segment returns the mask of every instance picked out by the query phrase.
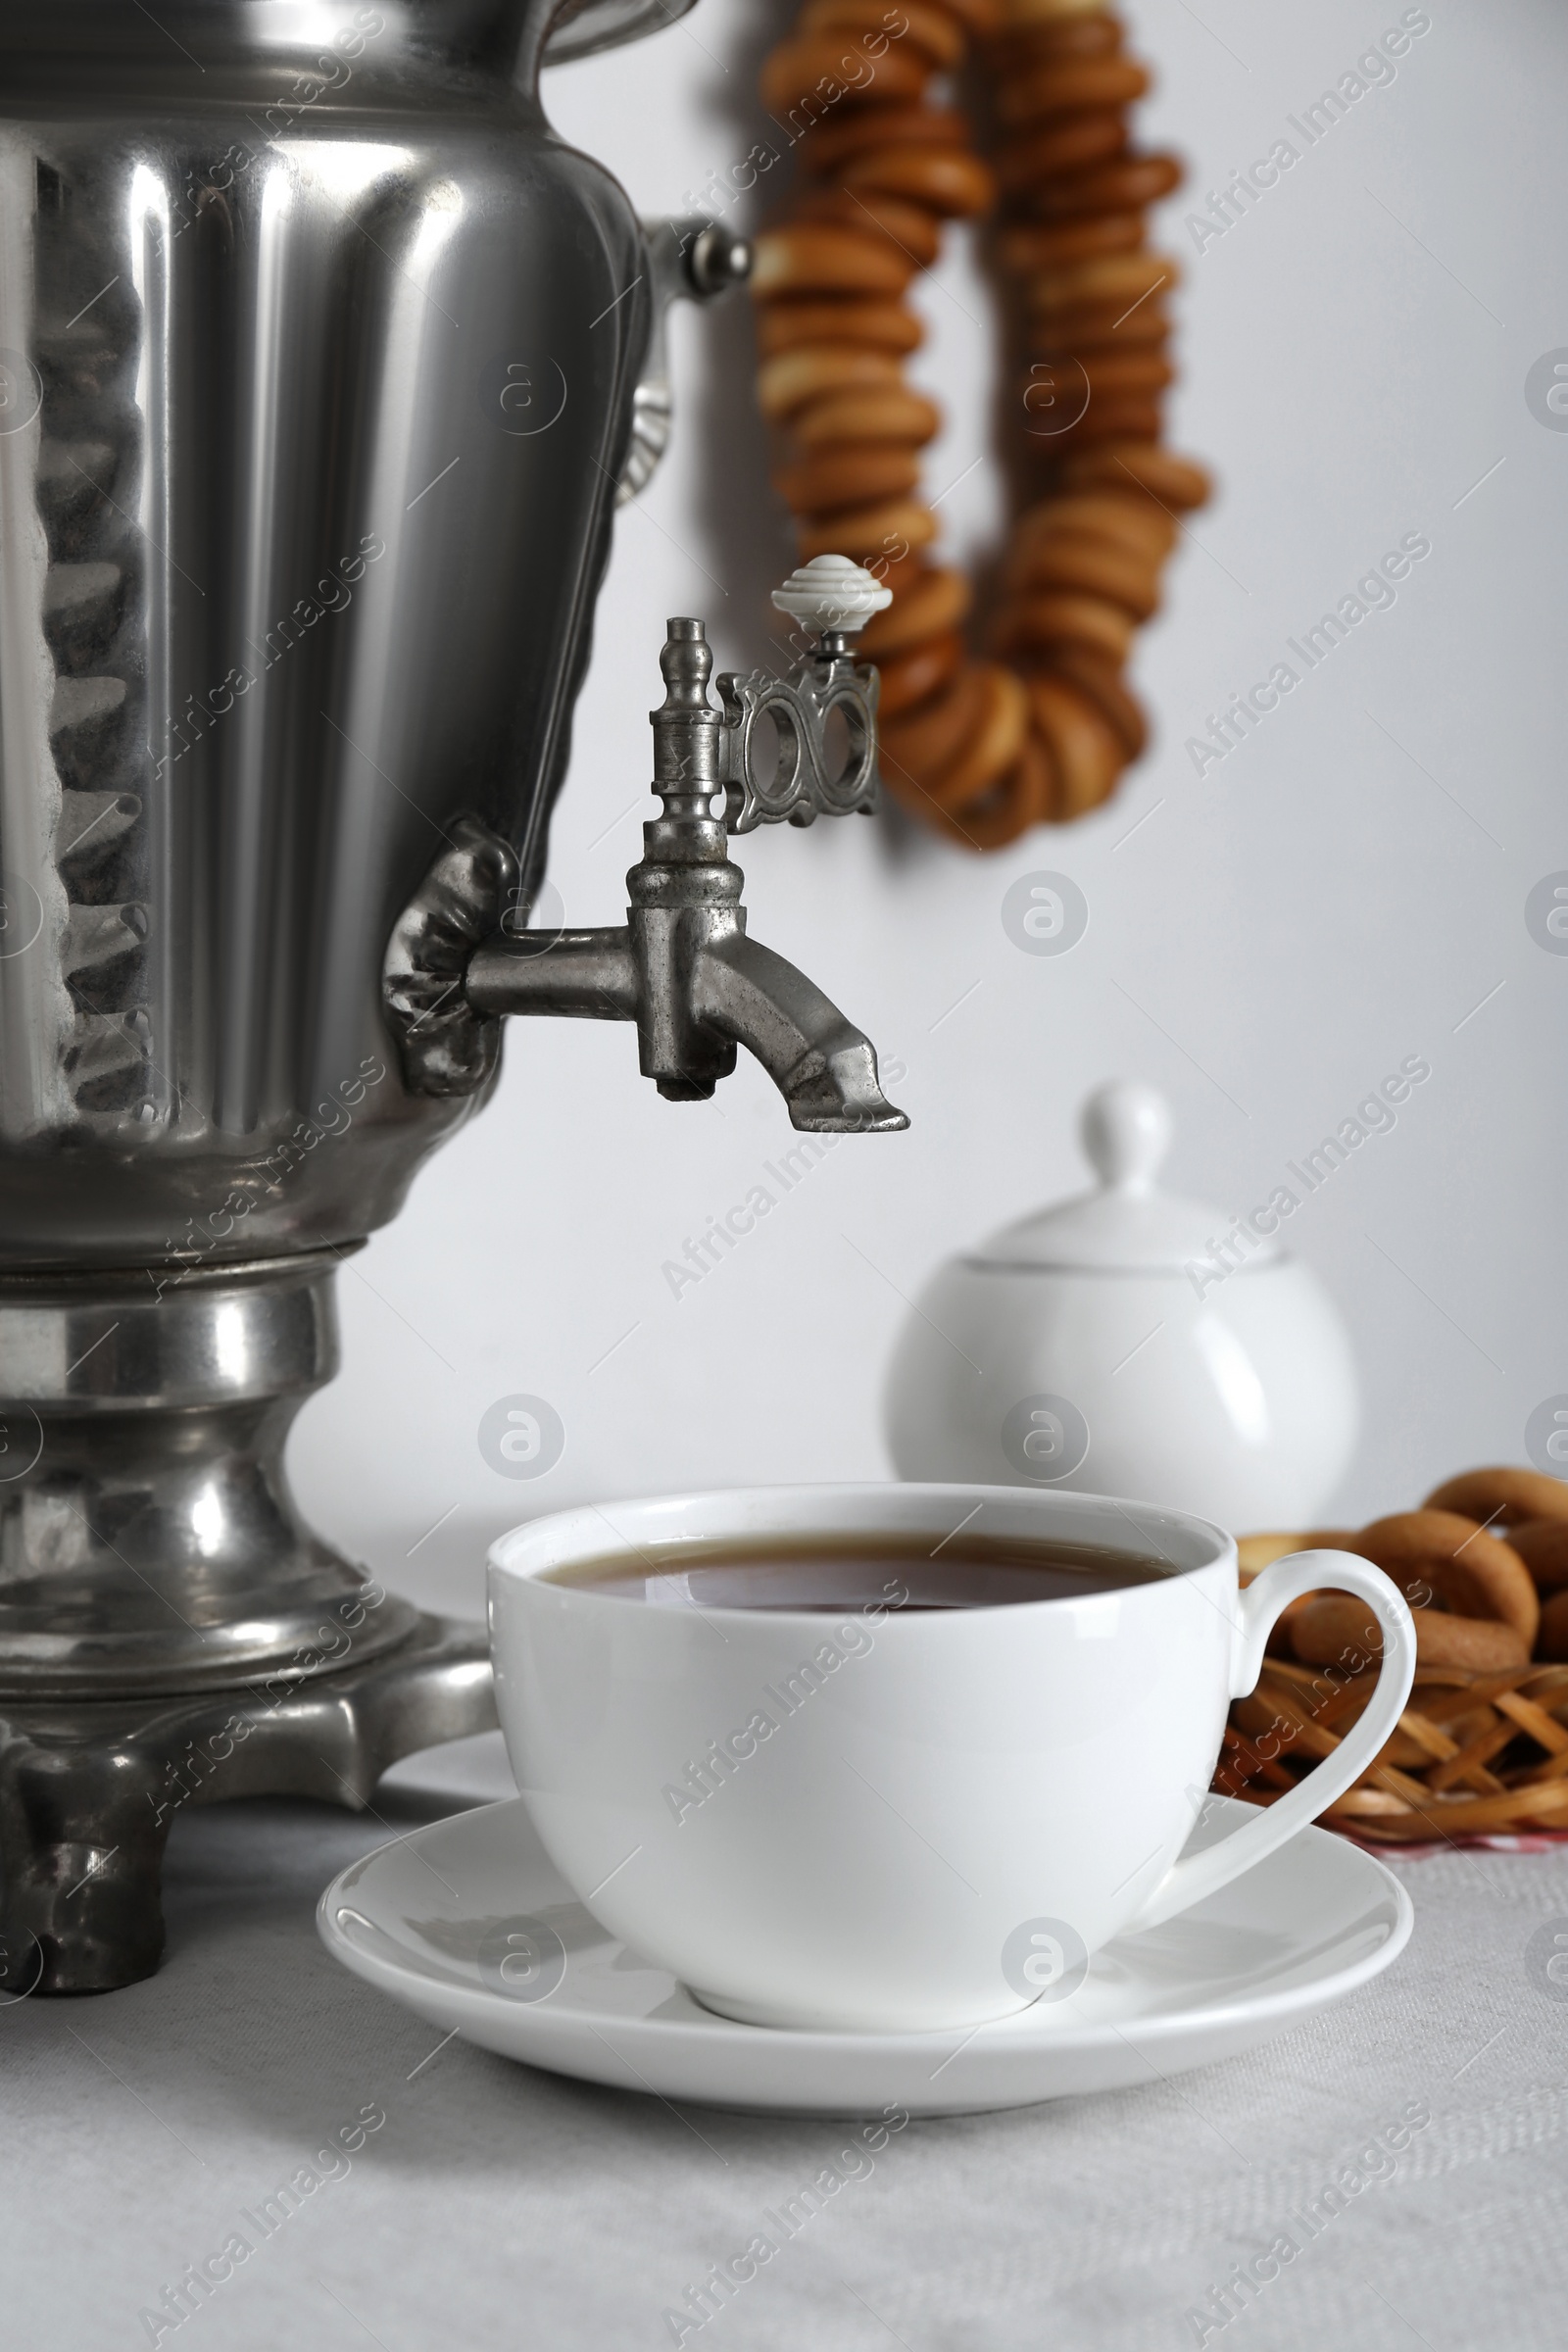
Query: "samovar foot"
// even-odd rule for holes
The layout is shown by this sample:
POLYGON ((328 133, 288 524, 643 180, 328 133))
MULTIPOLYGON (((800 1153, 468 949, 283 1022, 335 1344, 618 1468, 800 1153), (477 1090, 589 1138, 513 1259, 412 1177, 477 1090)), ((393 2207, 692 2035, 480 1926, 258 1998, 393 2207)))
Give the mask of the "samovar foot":
POLYGON ((495 1727, 496 1714, 484 1625, 420 1615, 398 1647, 333 1674, 135 1701, 0 1699, 0 1981, 9 1995, 102 1991, 133 1983, 155 1972, 165 1944, 160 1897, 163 1851, 172 1822, 181 1806, 247 1796, 295 1794, 365 1809, 381 1774, 402 1755, 495 1727))

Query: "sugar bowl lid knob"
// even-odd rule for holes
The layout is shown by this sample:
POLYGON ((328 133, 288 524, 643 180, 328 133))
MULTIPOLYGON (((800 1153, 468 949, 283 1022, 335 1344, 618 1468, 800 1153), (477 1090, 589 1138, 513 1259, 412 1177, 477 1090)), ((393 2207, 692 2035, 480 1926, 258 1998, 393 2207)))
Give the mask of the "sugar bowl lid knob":
POLYGON ((1088 1098, 1081 1114, 1080 1132, 1083 1148, 1102 1186, 1127 1195, 1143 1195, 1152 1192, 1172 1141, 1174 1121, 1168 1101, 1156 1088, 1135 1081, 1121 1080, 1101 1087, 1088 1098))

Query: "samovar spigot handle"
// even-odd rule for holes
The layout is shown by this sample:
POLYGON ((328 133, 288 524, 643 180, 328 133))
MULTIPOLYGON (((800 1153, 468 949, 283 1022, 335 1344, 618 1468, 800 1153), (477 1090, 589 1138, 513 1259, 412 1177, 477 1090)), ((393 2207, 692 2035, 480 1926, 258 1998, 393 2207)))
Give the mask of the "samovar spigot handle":
POLYGON ((891 603, 893 594, 868 571, 840 555, 821 555, 797 570, 773 595, 773 604, 807 631, 805 658, 784 679, 763 670, 720 676, 716 683, 729 727, 725 772, 727 828, 741 835, 764 822, 810 824, 818 814, 873 813, 878 796, 876 722, 879 677, 874 667, 855 663, 852 641, 873 614, 891 603), (777 741, 758 752, 759 730, 770 726, 777 741), (831 722, 840 720, 841 738, 834 742, 831 722))

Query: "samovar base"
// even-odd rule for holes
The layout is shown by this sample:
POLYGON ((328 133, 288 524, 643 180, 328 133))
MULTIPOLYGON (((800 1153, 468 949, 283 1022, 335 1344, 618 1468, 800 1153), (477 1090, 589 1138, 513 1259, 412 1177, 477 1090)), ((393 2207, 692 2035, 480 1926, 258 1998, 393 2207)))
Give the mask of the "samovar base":
POLYGON ((307 1527, 290 1493, 282 1454, 298 1409, 339 1367, 334 1283, 342 1249, 220 1264, 0 1274, 0 1701, 150 1697, 309 1674, 402 1646, 416 1615, 307 1527))
POLYGON ((104 1992, 154 1974, 163 1952, 162 1858, 171 1824, 182 1806, 263 1794, 306 1796, 364 1810, 380 1776, 399 1758, 427 1746, 494 1728, 496 1713, 484 1625, 421 1615, 399 1647, 332 1674, 252 1687, 137 1700, 58 1699, 33 1704, 0 1696, 0 1982, 10 1994, 104 1992))
POLYGON ((259 1794, 301 1794, 362 1808, 390 1763, 420 1748, 495 1725, 484 1627, 432 1617, 376 1584, 307 1527, 289 1491, 282 1450, 296 1411, 338 1367, 333 1283, 341 1249, 221 1264, 0 1273, 0 1980, 11 1992, 106 1990, 151 1974, 162 1955, 161 1858, 171 1821, 182 1805, 259 1794))

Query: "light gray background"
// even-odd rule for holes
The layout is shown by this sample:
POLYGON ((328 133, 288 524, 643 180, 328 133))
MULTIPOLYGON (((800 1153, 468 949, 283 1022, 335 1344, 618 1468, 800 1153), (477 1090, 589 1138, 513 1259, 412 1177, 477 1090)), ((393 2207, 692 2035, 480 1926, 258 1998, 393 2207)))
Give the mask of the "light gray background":
MULTIPOLYGON (((1180 1120, 1171 1182, 1228 1211, 1249 1208, 1405 1054, 1426 1054, 1434 1077, 1292 1222, 1291 1242, 1325 1277, 1351 1323, 1369 1397, 1365 1440, 1339 1505, 1351 1520, 1407 1504, 1454 1467, 1522 1454, 1529 1410, 1568 1383, 1559 1213, 1568 962, 1534 946, 1522 919, 1530 886, 1568 861, 1558 733, 1568 439, 1534 420, 1522 390, 1530 364, 1568 339, 1562 260, 1568 40, 1546 0, 1434 0, 1432 30, 1239 225, 1198 255, 1182 217, 1342 74, 1401 10, 1361 0, 1146 0, 1131 13, 1160 78, 1147 126, 1192 158, 1163 233, 1186 266, 1173 442, 1212 463, 1223 487, 1170 570, 1166 612, 1140 636, 1137 678, 1159 722, 1158 745, 1102 813, 978 860, 889 819, 765 832, 743 846, 754 933, 803 964, 898 1061, 910 1134, 846 1143, 699 1286, 674 1298, 660 1269, 793 1138, 770 1084, 747 1061, 710 1106, 668 1106, 639 1078, 629 1031, 581 1023, 514 1024, 499 1100, 421 1175, 406 1212, 342 1278, 346 1369, 302 1420, 292 1458, 311 1513, 379 1572, 456 1606, 476 1607, 488 1539, 534 1510, 696 1483, 886 1476, 878 1387, 908 1295, 946 1252, 1084 1178, 1074 1135, 1080 1099, 1108 1075, 1145 1075, 1170 1092, 1180 1120), (1433 554, 1240 749, 1199 780, 1183 743, 1409 530, 1430 535, 1433 554), (1071 874, 1092 907, 1088 937, 1061 958, 1020 955, 999 920, 1007 884, 1043 867, 1071 874), (548 1397, 566 1428, 564 1458, 533 1485, 497 1476, 475 1443, 485 1407, 513 1392, 548 1397)), ((745 301, 676 325, 680 412, 674 452, 648 495, 620 517, 551 861, 569 920, 617 921, 644 814, 663 616, 705 614, 723 666, 769 657, 767 591, 794 560, 753 405, 745 301)), ((608 161, 646 215, 680 208, 760 136, 754 66, 790 12, 706 0, 690 20, 641 46, 549 75, 546 99, 563 133, 608 161)), ((932 332, 912 370, 951 412, 926 474, 960 557, 993 544, 1001 498, 991 446, 992 297, 957 239, 920 296, 932 332)))

